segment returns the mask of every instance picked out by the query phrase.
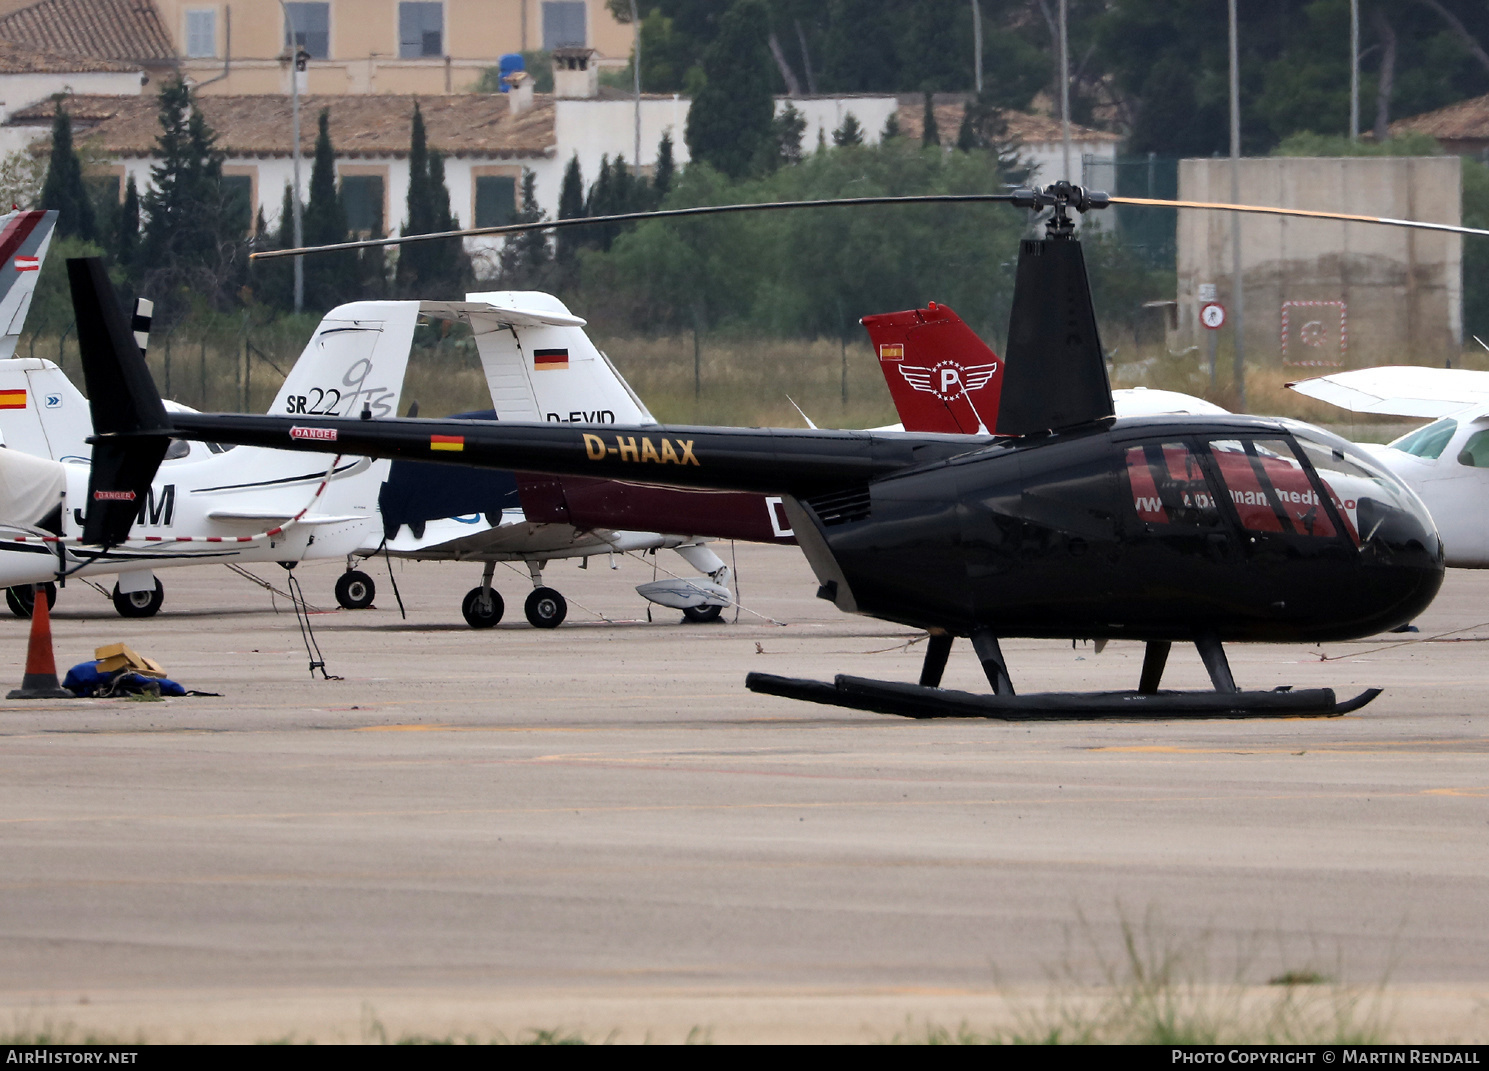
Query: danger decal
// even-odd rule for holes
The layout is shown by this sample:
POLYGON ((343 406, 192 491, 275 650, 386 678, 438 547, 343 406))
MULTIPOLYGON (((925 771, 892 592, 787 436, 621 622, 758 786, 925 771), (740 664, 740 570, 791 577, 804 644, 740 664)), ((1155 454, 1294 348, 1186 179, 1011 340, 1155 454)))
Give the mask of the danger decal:
POLYGON ((136 493, 131 490, 101 490, 94 490, 93 496, 95 501, 123 501, 132 502, 136 500, 136 493))
POLYGON ((587 457, 593 461, 600 461, 613 456, 624 462, 690 465, 702 467, 693 451, 695 440, 688 440, 661 438, 660 445, 649 436, 611 436, 615 445, 608 444, 601 436, 587 433, 583 436, 587 457))
POLYGON ((338 431, 334 428, 322 428, 294 426, 290 430, 291 439, 322 441, 337 441, 338 431))

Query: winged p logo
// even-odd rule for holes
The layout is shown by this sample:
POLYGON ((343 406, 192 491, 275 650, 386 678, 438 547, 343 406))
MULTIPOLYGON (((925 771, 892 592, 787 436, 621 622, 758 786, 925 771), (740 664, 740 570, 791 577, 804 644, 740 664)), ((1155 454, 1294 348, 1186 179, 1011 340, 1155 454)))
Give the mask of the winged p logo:
POLYGON ((1000 367, 999 362, 965 366, 954 360, 941 360, 932 366, 900 365, 900 371, 905 380, 916 390, 933 394, 944 401, 951 401, 959 397, 979 391, 989 383, 1000 367))

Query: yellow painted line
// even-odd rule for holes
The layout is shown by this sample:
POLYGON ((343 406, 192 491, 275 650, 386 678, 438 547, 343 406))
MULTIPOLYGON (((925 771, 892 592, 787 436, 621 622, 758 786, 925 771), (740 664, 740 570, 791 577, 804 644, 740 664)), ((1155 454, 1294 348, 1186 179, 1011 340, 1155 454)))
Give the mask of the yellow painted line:
POLYGON ((585 733, 615 731, 604 727, 581 728, 571 727, 476 726, 401 724, 400 725, 362 726, 351 730, 357 732, 487 732, 510 733, 585 733))
POLYGON ((1489 797, 1489 786, 1481 786, 1479 787, 1453 788, 1442 788, 1426 790, 1421 794, 1426 795, 1438 795, 1442 796, 1478 798, 1489 797))

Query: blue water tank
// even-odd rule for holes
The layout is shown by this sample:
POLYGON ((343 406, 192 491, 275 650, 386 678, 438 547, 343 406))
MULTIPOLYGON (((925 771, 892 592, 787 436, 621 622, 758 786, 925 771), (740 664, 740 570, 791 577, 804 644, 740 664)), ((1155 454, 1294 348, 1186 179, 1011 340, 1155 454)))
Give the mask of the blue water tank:
POLYGON ((521 54, 517 53, 502 54, 499 60, 500 88, 502 92, 508 92, 510 88, 509 78, 513 73, 525 71, 525 62, 521 54))

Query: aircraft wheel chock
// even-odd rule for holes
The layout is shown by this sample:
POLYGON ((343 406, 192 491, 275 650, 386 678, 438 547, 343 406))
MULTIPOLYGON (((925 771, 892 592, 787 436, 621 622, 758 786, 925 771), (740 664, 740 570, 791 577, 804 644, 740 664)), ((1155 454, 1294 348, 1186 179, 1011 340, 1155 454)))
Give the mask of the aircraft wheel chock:
POLYGON ((525 613, 528 620, 534 627, 551 629, 559 626, 567 615, 567 603, 564 597, 556 590, 546 587, 538 587, 530 593, 525 603, 525 613))
POLYGON ((128 618, 142 618, 154 616, 163 604, 163 585, 157 577, 153 590, 149 590, 126 593, 121 592, 118 583, 114 586, 112 597, 116 611, 120 616, 128 618))
POLYGON ((478 586, 467 593, 462 602, 462 613, 469 626, 476 629, 491 628, 501 621, 504 611, 504 602, 499 592, 494 589, 485 589, 478 586))
MULTIPOLYGON (((5 592, 6 603, 13 615, 26 620, 31 617, 34 603, 34 594, 31 584, 8 587, 5 592)), ((56 583, 48 582, 42 586, 47 594, 49 610, 55 607, 57 588, 56 583)))
POLYGON ((359 571, 347 571, 337 581, 335 587, 335 596, 338 603, 342 608, 353 610, 365 609, 371 607, 375 596, 376 587, 374 581, 369 575, 359 571))

